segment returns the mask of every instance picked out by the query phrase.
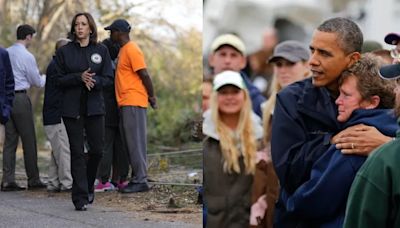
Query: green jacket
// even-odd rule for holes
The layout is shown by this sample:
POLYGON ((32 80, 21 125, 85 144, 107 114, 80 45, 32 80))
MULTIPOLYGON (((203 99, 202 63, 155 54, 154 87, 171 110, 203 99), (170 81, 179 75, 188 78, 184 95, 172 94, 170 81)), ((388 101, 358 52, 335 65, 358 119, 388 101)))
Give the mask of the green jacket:
POLYGON ((379 147, 370 156, 358 172, 356 177, 352 185, 349 196, 346 210, 346 214, 344 228, 387 228, 391 227, 396 228, 400 227, 400 133, 398 130, 396 139, 379 147))

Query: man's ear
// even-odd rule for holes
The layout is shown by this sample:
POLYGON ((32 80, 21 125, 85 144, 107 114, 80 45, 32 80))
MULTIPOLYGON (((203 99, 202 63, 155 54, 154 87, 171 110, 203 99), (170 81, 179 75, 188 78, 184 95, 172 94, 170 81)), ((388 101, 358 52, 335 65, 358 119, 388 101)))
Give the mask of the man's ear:
POLYGON ((240 65, 240 70, 242 70, 246 67, 247 61, 247 60, 246 56, 242 55, 241 58, 239 65, 240 65))
POLYGON ((358 52, 354 52, 348 55, 350 56, 348 56, 350 59, 349 64, 348 62, 347 68, 349 68, 356 62, 361 58, 361 54, 358 52))
POLYGON ((208 62, 210 67, 214 67, 214 53, 210 53, 212 54, 209 54, 208 58, 208 62))
POLYGON ((369 100, 364 100, 365 104, 364 108, 367 109, 374 109, 378 107, 380 103, 380 97, 376 95, 372 96, 369 100))

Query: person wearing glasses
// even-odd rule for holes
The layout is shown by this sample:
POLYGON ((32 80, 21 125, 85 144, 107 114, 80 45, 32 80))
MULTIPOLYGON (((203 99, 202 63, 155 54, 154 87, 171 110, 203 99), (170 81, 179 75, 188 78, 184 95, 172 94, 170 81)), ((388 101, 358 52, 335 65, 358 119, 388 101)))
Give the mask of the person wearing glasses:
POLYGON ((392 49, 391 48, 390 54, 393 59, 393 63, 400 63, 400 34, 396 33, 389 33, 389 34, 385 36, 384 40, 387 44, 394 45, 396 46, 392 49))

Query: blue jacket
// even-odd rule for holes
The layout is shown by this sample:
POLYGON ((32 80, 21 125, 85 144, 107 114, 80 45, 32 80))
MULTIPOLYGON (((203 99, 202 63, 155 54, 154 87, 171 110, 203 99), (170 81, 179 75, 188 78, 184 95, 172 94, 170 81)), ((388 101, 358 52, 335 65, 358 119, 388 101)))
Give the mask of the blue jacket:
MULTIPOLYGON (((351 185, 355 177, 358 170, 367 158, 366 156, 344 155, 333 144, 330 147, 313 166, 310 179, 299 187, 292 195, 283 194, 282 197, 289 215, 298 219, 299 223, 304 227, 324 227, 341 228, 343 224, 347 199, 351 185)), ((397 122, 392 110, 384 109, 360 110, 353 111, 351 118, 343 125, 342 129, 361 123, 375 127, 385 135, 394 137, 398 128, 397 122)))
POLYGON ((282 192, 292 195, 300 185, 309 180, 312 166, 330 146, 330 138, 339 131, 340 126, 336 119, 337 115, 337 108, 332 97, 327 89, 322 87, 314 87, 310 78, 303 80, 289 85, 278 94, 273 117, 271 147, 271 153, 274 166, 281 185, 281 194, 276 206, 275 215, 275 223, 280 227, 295 227, 296 219, 291 219, 289 214, 286 212, 284 203, 282 200, 282 192))
POLYGON ((261 93, 258 88, 254 86, 248 77, 244 72, 240 72, 246 86, 246 87, 248 90, 251 98, 253 110, 261 119, 262 117, 262 113, 261 104, 266 101, 266 99, 261 93))
POLYGON ((46 127, 46 125, 52 125, 56 124, 61 123, 61 115, 62 101, 63 95, 61 89, 57 85, 57 73, 54 56, 47 68, 46 73, 46 80, 44 96, 43 109, 43 123, 46 127))
POLYGON ((10 60, 8 52, 4 48, 0 48, 0 123, 4 125, 9 119, 13 104, 14 95, 14 77, 10 60))

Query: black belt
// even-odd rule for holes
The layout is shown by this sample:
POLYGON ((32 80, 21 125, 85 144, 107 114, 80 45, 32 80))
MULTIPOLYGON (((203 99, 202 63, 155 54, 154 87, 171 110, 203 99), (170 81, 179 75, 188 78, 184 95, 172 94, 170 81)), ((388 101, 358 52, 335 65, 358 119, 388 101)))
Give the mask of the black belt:
POLYGON ((16 90, 15 93, 26 93, 28 91, 24 90, 16 90))

